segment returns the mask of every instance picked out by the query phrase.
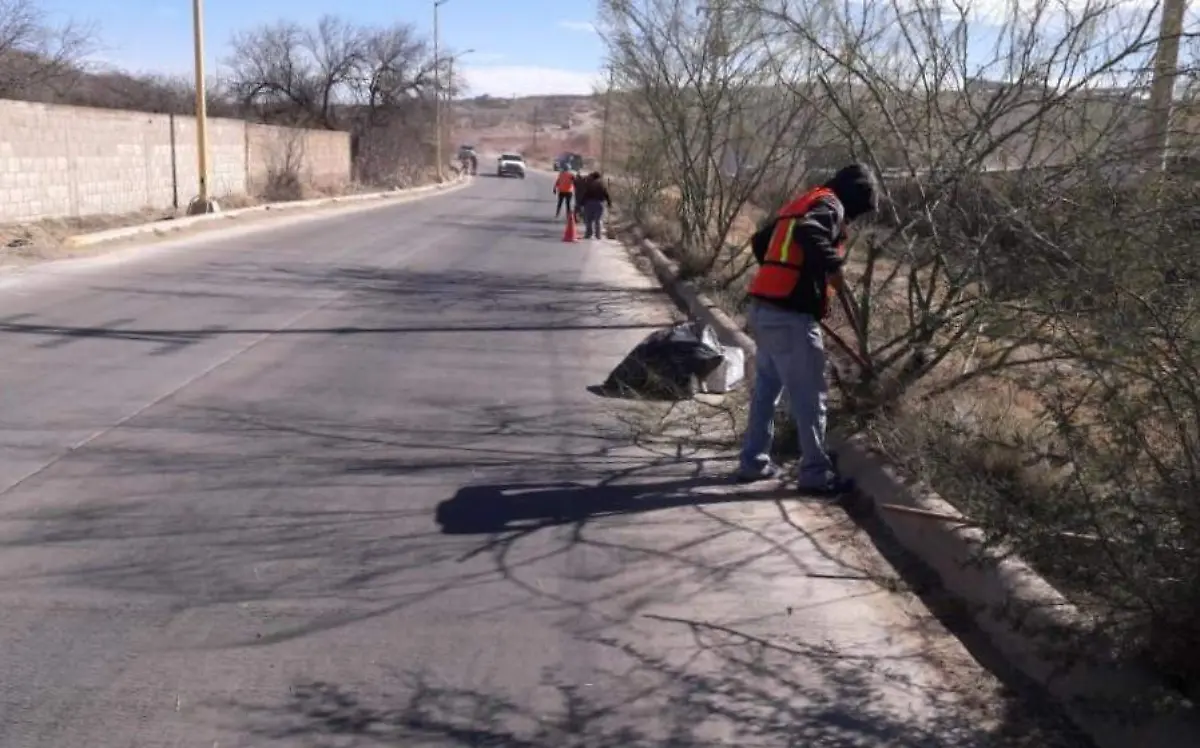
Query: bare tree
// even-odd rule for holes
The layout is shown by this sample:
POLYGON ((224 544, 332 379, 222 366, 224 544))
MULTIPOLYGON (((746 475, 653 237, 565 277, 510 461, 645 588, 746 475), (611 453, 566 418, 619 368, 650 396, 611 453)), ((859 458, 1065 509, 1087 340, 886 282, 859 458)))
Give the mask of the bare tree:
POLYGON ((236 34, 231 41, 232 50, 228 59, 230 88, 243 106, 269 119, 287 117, 293 120, 310 121, 319 116, 319 103, 324 97, 315 79, 314 66, 306 51, 306 32, 298 25, 288 22, 281 22, 236 34))
POLYGON ((362 62, 356 87, 357 117, 356 130, 361 133, 357 162, 360 176, 363 180, 378 183, 410 183, 434 158, 433 64, 430 46, 410 25, 398 24, 391 27, 369 30, 364 34, 362 62))
POLYGON ((53 98, 71 85, 81 72, 79 64, 84 56, 91 50, 94 39, 94 29, 73 23, 54 25, 35 0, 0 0, 0 97, 13 98, 53 98))
POLYGON ((229 60, 231 89, 245 108, 267 122, 350 130, 354 136, 358 179, 387 185, 409 181, 431 162, 433 70, 428 44, 411 26, 400 24, 383 28, 360 27, 329 15, 309 29, 285 21, 235 35, 229 60))
MULTIPOLYGON (((1014 282, 1027 289, 1027 280, 1010 274, 1065 261, 1064 249, 1047 241, 1027 243, 1018 267, 1003 243, 1018 235, 1037 237, 1030 220, 1086 173, 1129 161, 1146 123, 1129 83, 1135 83, 1153 49, 1156 31, 1149 20, 1117 3, 1097 2, 1048 20, 1057 7, 1044 2, 1018 8, 999 24, 992 51, 982 55, 967 41, 979 19, 970 8, 917 1, 903 5, 869 3, 858 6, 801 5, 785 0, 755 0, 742 10, 761 19, 777 50, 808 50, 822 61, 801 88, 782 78, 779 85, 796 97, 811 99, 813 83, 824 92, 822 117, 825 128, 835 133, 845 155, 869 162, 886 177, 886 227, 861 246, 860 316, 869 334, 859 341, 860 353, 870 358, 893 398, 935 370, 962 349, 972 350, 993 316, 1005 314, 1005 292, 1014 282), (1095 96, 1094 91, 1122 81, 1127 92, 1121 97, 1095 96), (884 302, 903 306, 903 321, 884 308, 884 302)), ((972 375, 1015 364, 1013 352, 1027 341, 1010 339, 1009 346, 990 346, 991 359, 966 366, 972 375)))
POLYGON ((352 85, 358 78, 363 61, 364 31, 336 17, 324 16, 318 22, 316 27, 305 34, 305 46, 313 66, 310 76, 319 99, 316 103, 318 120, 326 127, 332 127, 335 121, 333 109, 340 104, 347 104, 353 92, 352 85))
MULTIPOLYGON (((193 113, 195 108, 194 86, 189 77, 152 74, 134 74, 87 60, 87 55, 97 48, 95 27, 74 22, 54 23, 36 0, 0 0, 0 97, 104 108, 179 114, 193 113)), ((216 116, 227 116, 235 112, 219 81, 210 81, 208 91, 209 111, 216 116)))
POLYGON ((812 55, 790 54, 785 61, 767 54, 766 38, 757 17, 736 13, 731 3, 715 0, 705 3, 676 0, 610 0, 602 5, 609 43, 612 83, 624 108, 624 120, 645 124, 632 132, 641 139, 631 150, 640 161, 624 165, 640 178, 641 204, 651 204, 667 186, 679 224, 679 252, 688 272, 704 275, 729 256, 725 242, 733 225, 753 197, 769 184, 793 187, 803 169, 806 146, 813 134, 817 111, 807 99, 774 95, 780 79, 794 79, 798 87, 811 71, 812 55))
POLYGON ((388 28, 370 30, 364 35, 361 62, 361 76, 357 81, 358 100, 374 113, 400 108, 433 91, 433 67, 428 43, 410 25, 398 24, 388 28))

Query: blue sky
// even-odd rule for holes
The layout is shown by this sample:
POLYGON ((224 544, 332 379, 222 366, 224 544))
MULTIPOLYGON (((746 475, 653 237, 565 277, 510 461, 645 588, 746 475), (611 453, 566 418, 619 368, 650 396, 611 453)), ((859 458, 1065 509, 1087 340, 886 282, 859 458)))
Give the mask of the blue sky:
MULTIPOLYGON (((602 42, 589 27, 596 13, 592 2, 563 3, 559 0, 449 0, 439 9, 442 47, 454 50, 476 50, 463 58, 462 66, 474 94, 502 96, 550 93, 591 93, 603 53, 602 42)), ((58 20, 73 18, 97 22, 103 47, 95 56, 97 61, 140 72, 190 73, 192 65, 191 0, 119 0, 102 3, 92 0, 41 0, 42 6, 58 20)), ((205 0, 207 57, 209 66, 217 65, 227 53, 227 44, 233 32, 284 18, 308 25, 325 14, 334 14, 351 21, 381 26, 401 21, 432 33, 432 0, 205 0)))

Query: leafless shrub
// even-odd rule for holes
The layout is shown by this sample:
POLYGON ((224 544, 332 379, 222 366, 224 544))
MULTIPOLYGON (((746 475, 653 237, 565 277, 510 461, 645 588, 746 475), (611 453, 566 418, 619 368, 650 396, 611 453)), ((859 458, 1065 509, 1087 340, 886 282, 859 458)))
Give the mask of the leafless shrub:
MULTIPOLYGON (((1048 208, 1056 208, 1081 178, 1128 161, 1146 122, 1131 91, 1096 93, 1124 75, 1135 84, 1156 37, 1149 20, 1113 3, 1092 3, 1078 13, 1045 3, 1021 7, 994 27, 994 52, 983 56, 969 39, 980 18, 965 6, 871 3, 851 9, 757 0, 752 5, 775 40, 771 54, 786 58, 795 49, 819 51, 815 84, 826 94, 822 107, 825 142, 841 144, 845 155, 869 162, 885 176, 886 207, 881 230, 868 233, 858 247, 860 316, 870 334, 859 341, 860 353, 870 357, 888 399, 898 397, 964 350, 977 350, 970 372, 976 376, 1000 368, 1035 365, 1041 358, 1026 356, 1028 339, 1021 335, 988 347, 980 359, 978 342, 991 325, 1012 326, 997 279, 1019 252, 1024 269, 1061 260, 1065 250, 1032 230, 1048 208), (903 323, 876 323, 876 314, 903 313, 903 323)), ((800 90, 786 78, 779 83, 798 97, 812 98, 811 82, 800 90)))
MULTIPOLYGON (((133 74, 116 70, 92 70, 77 79, 70 88, 54 100, 59 103, 100 108, 191 116, 195 114, 195 87, 192 77, 155 74, 133 74)), ((235 118, 241 113, 220 81, 215 79, 206 83, 206 104, 208 116, 235 118)))
MULTIPOLYGON (((99 47, 97 30, 90 25, 72 21, 55 23, 36 0, 0 0, 0 97, 49 103, 177 114, 193 114, 195 107, 195 88, 190 77, 132 73, 103 66, 87 60, 87 56, 99 47)), ((218 81, 211 81, 208 90, 209 113, 215 116, 228 116, 234 112, 218 81)))
POLYGON ((93 28, 73 23, 54 25, 36 0, 0 0, 0 98, 17 98, 42 100, 53 99, 71 86, 79 77, 81 60, 91 50, 95 37, 93 28))
POLYGON ((711 2, 706 4, 676 0, 612 0, 602 4, 608 31, 613 82, 627 121, 638 123, 623 171, 637 176, 638 201, 650 204, 670 187, 680 232, 678 254, 688 274, 707 275, 727 256, 727 234, 752 196, 769 182, 793 185, 803 169, 802 152, 812 133, 817 113, 808 100, 775 95, 781 79, 803 87, 802 79, 814 73, 815 58, 791 60, 787 66, 763 52, 767 40, 756 16, 733 12, 732 3, 711 2))
POLYGON ((305 177, 305 144, 303 131, 293 130, 286 133, 279 148, 272 150, 268 157, 265 182, 262 189, 262 196, 266 202, 278 202, 300 200, 307 197, 308 181, 305 177))
MULTIPOLYGON (((1200 617, 1200 403, 1196 281, 1200 274, 1191 238, 1196 227, 1194 65, 1183 63, 1165 174, 1153 112, 1146 102, 1158 39, 1157 12, 1107 0, 1084 3, 1027 2, 975 11, 963 4, 910 1, 843 4, 751 0, 707 5, 736 9, 745 58, 770 61, 772 97, 809 108, 804 183, 812 184, 846 159, 866 160, 883 176, 886 199, 877 223, 857 231, 849 264, 864 332, 854 343, 873 366, 872 379, 848 383, 844 396, 895 458, 959 503, 997 539, 1015 546, 1074 596, 1127 654, 1149 659, 1181 683, 1200 681, 1200 659, 1194 651, 1200 617)), ((697 219, 682 206, 711 194, 710 184, 691 166, 720 152, 720 140, 703 140, 728 114, 728 86, 706 99, 702 71, 714 68, 697 2, 611 0, 609 11, 654 41, 631 50, 625 27, 613 22, 612 55, 642 75, 620 92, 642 116, 629 119, 671 185, 649 184, 655 196, 678 190, 681 228, 697 219), (656 49, 702 61, 653 73, 656 49), (703 153, 700 159, 680 159, 679 131, 703 153), (675 116, 655 119, 661 101, 673 102, 675 116)), ((712 282, 736 290, 753 264, 745 256, 711 265, 712 282)), ((768 210, 800 183, 774 196, 762 189, 751 195, 768 210)), ((1197 45, 1197 35, 1185 28, 1184 49, 1197 45)))

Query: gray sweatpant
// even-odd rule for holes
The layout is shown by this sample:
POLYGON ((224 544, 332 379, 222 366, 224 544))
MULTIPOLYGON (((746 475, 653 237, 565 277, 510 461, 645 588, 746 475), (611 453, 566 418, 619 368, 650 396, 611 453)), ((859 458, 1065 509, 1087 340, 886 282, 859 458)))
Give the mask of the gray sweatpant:
POLYGON ((599 200, 589 200, 583 204, 583 217, 585 228, 585 238, 602 238, 602 222, 605 205, 603 201, 599 200))
POLYGON ((802 489, 827 485, 833 466, 826 449, 827 384, 825 379, 826 357, 820 323, 812 316, 783 310, 766 303, 754 301, 749 311, 751 333, 757 345, 754 382, 747 427, 740 459, 741 469, 749 473, 759 472, 769 464, 774 435, 774 413, 782 394, 786 390, 796 424, 801 454, 797 478, 802 489))

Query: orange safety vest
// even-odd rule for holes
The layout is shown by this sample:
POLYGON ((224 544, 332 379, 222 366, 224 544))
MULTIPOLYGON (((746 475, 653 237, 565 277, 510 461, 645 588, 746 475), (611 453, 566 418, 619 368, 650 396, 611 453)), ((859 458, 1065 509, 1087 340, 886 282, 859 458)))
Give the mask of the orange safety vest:
MULTIPOLYGON (((803 265, 803 248, 799 247, 794 240, 795 226, 819 200, 835 196, 832 190, 820 186, 805 193, 785 206, 779 212, 766 255, 748 289, 750 295, 770 299, 782 300, 790 297, 799 282, 803 265)), ((840 238, 835 248, 842 254, 845 240, 840 238)))
POLYGON ((574 175, 567 171, 562 171, 559 175, 556 182, 555 188, 556 192, 569 194, 573 192, 574 188, 574 175))

